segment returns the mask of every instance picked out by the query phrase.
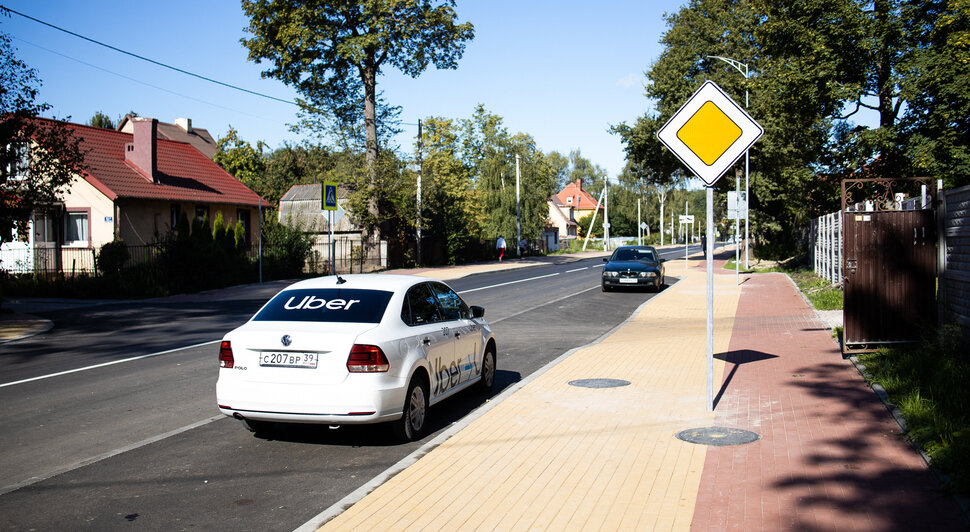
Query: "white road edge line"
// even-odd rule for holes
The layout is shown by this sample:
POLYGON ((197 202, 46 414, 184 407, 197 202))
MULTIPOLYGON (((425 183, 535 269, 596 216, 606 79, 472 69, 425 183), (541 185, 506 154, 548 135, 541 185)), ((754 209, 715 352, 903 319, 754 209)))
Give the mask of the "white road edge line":
POLYGON ((162 355, 182 350, 204 346, 220 342, 220 339, 202 343, 139 356, 104 363, 65 371, 6 383, 0 384, 0 388, 46 379, 78 372, 90 370, 123 363, 162 355))
POLYGON ((34 476, 18 483, 0 488, 0 495, 2 495, 51 478, 58 475, 83 467, 87 466, 112 457, 168 438, 227 417, 220 413, 219 415, 208 418, 126 446, 78 461, 74 463, 43 474, 39 476, 34 476))
MULTIPOLYGON (((578 351, 585 348, 602 342, 634 318, 652 301, 663 292, 643 303, 625 320, 590 343, 571 349, 520 381, 513 384, 455 423, 438 435, 366 483, 299 527, 293 532, 313 532, 351 507, 392 477, 398 474, 466 427, 510 396, 578 351)), ((579 292, 584 292, 597 288, 597 286, 579 292)))
POLYGON ((463 294, 482 290, 504 286, 513 284, 535 280, 560 275, 560 273, 555 273, 524 279, 503 283, 472 289, 461 291, 457 294, 463 294))

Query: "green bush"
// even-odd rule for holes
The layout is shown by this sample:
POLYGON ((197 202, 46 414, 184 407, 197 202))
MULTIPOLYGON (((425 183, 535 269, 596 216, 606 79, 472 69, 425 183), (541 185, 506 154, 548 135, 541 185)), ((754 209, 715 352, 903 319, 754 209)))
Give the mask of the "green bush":
POLYGON ((103 275, 110 276, 118 276, 130 258, 128 247, 123 241, 117 240, 104 244, 100 249, 96 257, 97 270, 103 275))

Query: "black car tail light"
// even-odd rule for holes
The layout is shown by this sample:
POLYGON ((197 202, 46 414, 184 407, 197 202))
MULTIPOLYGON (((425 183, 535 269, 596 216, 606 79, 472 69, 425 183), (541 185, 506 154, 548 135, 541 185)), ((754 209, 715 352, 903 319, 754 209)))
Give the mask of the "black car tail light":
POLYGON ((230 341, 222 341, 219 352, 219 356, 220 368, 234 368, 234 358, 230 341))
POLYGON ((383 352, 378 346, 368 345, 354 344, 347 361, 348 372, 355 373, 388 372, 389 364, 383 352))

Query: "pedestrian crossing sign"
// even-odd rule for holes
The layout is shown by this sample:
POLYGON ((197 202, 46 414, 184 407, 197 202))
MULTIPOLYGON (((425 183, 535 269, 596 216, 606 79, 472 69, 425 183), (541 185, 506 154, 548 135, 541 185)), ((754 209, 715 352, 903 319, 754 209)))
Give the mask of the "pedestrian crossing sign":
POLYGON ((325 182, 322 184, 323 192, 322 196, 323 202, 322 210, 329 210, 333 211, 338 209, 337 187, 337 183, 333 182, 325 182))

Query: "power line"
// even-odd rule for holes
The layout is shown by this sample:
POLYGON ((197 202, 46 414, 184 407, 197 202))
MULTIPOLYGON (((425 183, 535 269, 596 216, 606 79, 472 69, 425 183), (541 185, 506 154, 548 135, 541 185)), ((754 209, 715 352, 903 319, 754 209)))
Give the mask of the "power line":
POLYGON ((52 54, 78 63, 86 66, 130 81, 134 83, 142 85, 164 92, 183 98, 225 110, 263 120, 274 122, 279 122, 276 120, 242 111, 204 100, 174 91, 122 74, 115 72, 81 60, 58 52, 19 37, 12 37, 16 40, 52 54))
POLYGON ((187 75, 229 88, 261 97, 296 106, 299 105, 295 102, 286 100, 247 89, 210 78, 139 55, 96 40, 46 22, 22 13, 0 4, 0 10, 9 13, 13 13, 22 17, 95 44, 138 59, 144 61, 187 75))

